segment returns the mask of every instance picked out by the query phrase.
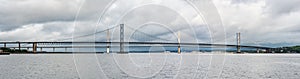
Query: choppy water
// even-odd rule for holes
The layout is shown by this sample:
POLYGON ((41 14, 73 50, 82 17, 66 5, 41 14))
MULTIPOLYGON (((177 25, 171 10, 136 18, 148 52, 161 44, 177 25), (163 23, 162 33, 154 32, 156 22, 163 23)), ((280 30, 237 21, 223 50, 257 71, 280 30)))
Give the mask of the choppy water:
POLYGON ((68 54, 18 54, 7 56, 0 56, 0 78, 3 79, 64 79, 103 78, 114 78, 118 79, 123 78, 154 78, 158 79, 165 78, 173 78, 184 79, 197 78, 195 79, 204 78, 227 78, 232 79, 241 78, 264 79, 268 78, 271 79, 300 79, 300 54, 231 54, 221 55, 199 54, 180 54, 182 55, 174 54, 143 54, 125 54, 121 55, 113 54, 82 54, 78 55, 68 54))

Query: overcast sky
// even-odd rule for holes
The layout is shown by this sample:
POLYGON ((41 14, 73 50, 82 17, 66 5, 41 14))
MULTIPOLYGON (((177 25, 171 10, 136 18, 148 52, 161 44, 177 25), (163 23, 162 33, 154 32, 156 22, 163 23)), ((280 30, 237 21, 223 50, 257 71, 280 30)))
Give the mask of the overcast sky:
MULTIPOLYGON (((208 4, 215 6, 215 8, 207 7, 203 7, 209 10, 215 10, 218 16, 205 15, 205 13, 195 9, 192 2, 198 0, 118 0, 114 2, 107 0, 0 0, 0 41, 54 41, 56 40, 94 33, 105 29, 113 27, 121 23, 124 23, 126 27, 126 39, 129 41, 163 41, 162 39, 168 39, 177 41, 176 36, 180 31, 181 41, 184 42, 201 42, 210 43, 212 39, 218 39, 214 42, 225 40, 229 44, 235 44, 235 33, 241 32, 242 36, 242 44, 249 45, 276 46, 283 46, 300 45, 300 0, 212 0, 213 4, 208 4), (215 24, 208 23, 210 17, 214 18, 219 17, 223 26, 219 26, 218 29, 210 27, 209 24, 213 25, 215 24), (141 34, 141 32, 154 36, 161 39, 157 39, 141 34), (222 36, 226 37, 226 40, 218 37, 222 36), (217 37, 213 37, 216 31, 217 37)), ((78 39, 89 41, 93 40, 98 41, 106 41, 106 33, 100 33, 90 37, 83 37, 78 39)), ((111 36, 112 41, 118 41, 118 28, 110 30, 112 37, 111 36)))

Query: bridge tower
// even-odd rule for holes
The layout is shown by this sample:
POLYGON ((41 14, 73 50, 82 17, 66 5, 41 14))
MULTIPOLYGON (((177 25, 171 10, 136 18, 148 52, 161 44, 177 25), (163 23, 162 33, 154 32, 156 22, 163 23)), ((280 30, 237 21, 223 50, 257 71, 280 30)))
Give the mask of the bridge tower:
POLYGON ((124 48, 124 24, 120 24, 120 49, 119 53, 125 53, 124 48))
POLYGON ((181 40, 180 39, 181 35, 180 37, 180 32, 178 32, 178 39, 177 37, 178 43, 178 54, 181 54, 181 50, 180 43, 181 40))
POLYGON ((240 44, 241 40, 240 33, 241 32, 237 33, 237 53, 241 53, 241 51, 240 48, 241 50, 240 44))
MULTIPOLYGON (((110 41, 110 33, 108 28, 107 33, 107 42, 111 42, 110 41)), ((107 46, 106 53, 109 53, 110 51, 110 45, 111 44, 107 43, 107 46)))

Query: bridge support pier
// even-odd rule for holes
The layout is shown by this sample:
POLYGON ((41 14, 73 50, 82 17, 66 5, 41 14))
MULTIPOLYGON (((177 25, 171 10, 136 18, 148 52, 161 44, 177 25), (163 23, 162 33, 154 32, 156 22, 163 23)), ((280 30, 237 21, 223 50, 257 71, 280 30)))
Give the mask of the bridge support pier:
POLYGON ((65 48, 65 52, 67 52, 67 48, 65 48))
POLYGON ((275 53, 275 50, 277 49, 272 49, 271 47, 271 53, 275 53))
POLYGON ((271 50, 270 49, 266 49, 266 53, 271 53, 271 50))
POLYGON ((6 48, 6 43, 4 43, 4 48, 6 48))
POLYGON ((35 53, 37 52, 37 43, 33 43, 33 50, 32 48, 34 54, 35 53))
POLYGON ((21 50, 21 45, 19 41, 18 44, 18 49, 21 50))
POLYGON ((106 53, 109 54, 110 52, 110 48, 111 47, 107 46, 106 53))
POLYGON ((179 44, 178 49, 178 54, 181 54, 181 48, 179 44))
POLYGON ((178 47, 177 51, 178 49, 178 54, 181 54, 181 50, 180 43, 181 39, 180 41, 180 32, 178 32, 178 40, 177 38, 178 42, 178 47))

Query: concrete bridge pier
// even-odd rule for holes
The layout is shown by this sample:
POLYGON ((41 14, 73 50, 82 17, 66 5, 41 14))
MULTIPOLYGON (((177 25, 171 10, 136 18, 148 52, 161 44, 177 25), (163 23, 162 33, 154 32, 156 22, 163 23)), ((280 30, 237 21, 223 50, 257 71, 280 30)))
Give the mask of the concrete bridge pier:
POLYGON ((55 48, 53 46, 53 52, 55 52, 55 48))
POLYGON ((4 48, 6 48, 6 43, 4 43, 4 48))
POLYGON ((266 53, 272 53, 272 49, 266 49, 266 53))
POLYGON ((19 41, 18 44, 18 49, 21 50, 21 45, 19 41))
POLYGON ((65 48, 65 52, 67 52, 67 48, 65 48))
POLYGON ((107 54, 111 53, 110 52, 110 46, 107 46, 106 51, 107 54))
POLYGON ((178 40, 177 38, 178 42, 178 54, 181 54, 181 48, 180 44, 181 40, 180 39, 181 35, 180 37, 180 32, 178 32, 178 40))
POLYGON ((181 54, 181 48, 179 44, 178 49, 178 54, 181 54))
POLYGON ((36 53, 37 51, 37 43, 33 43, 33 53, 36 53))

